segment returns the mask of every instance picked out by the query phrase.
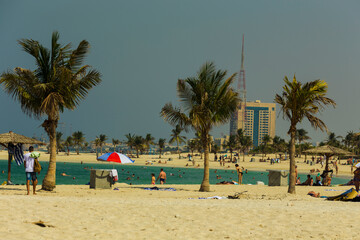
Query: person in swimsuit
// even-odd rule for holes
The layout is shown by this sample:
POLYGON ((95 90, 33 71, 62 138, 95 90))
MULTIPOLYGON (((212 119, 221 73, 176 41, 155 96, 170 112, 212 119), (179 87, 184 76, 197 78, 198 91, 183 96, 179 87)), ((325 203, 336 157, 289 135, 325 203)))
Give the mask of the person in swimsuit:
POLYGON ((354 184, 357 192, 359 192, 360 178, 360 163, 359 163, 355 165, 355 169, 356 168, 354 172, 353 171, 354 175, 354 184))
POLYGON ((155 180, 156 182, 155 175, 153 172, 151 175, 152 176, 151 179, 151 184, 154 185, 155 185, 155 180))
POLYGON ((239 166, 238 164, 235 164, 236 169, 238 176, 238 184, 241 185, 242 184, 242 180, 243 174, 242 170, 239 166))
POLYGON ((159 178, 160 180, 160 184, 164 184, 166 181, 166 173, 162 170, 164 169, 161 169, 158 177, 156 180, 156 182, 159 178))

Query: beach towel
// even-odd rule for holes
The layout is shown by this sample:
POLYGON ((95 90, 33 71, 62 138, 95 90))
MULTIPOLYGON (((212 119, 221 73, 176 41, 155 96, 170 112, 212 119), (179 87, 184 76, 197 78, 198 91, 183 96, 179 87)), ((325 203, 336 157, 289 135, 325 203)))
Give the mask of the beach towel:
POLYGON ((114 181, 114 182, 118 181, 118 173, 116 169, 112 169, 109 175, 111 176, 109 177, 112 177, 114 181))
POLYGON ((327 197, 327 200, 334 201, 348 201, 353 199, 358 196, 358 192, 353 188, 350 189, 339 195, 331 197, 327 197))
POLYGON ((174 188, 164 188, 152 187, 150 188, 144 188, 144 190, 152 190, 167 191, 176 191, 176 189, 174 188))
POLYGON ((23 164, 24 154, 23 155, 22 145, 23 144, 19 143, 15 145, 11 143, 9 143, 8 146, 8 152, 14 156, 15 161, 17 165, 19 165, 23 164))

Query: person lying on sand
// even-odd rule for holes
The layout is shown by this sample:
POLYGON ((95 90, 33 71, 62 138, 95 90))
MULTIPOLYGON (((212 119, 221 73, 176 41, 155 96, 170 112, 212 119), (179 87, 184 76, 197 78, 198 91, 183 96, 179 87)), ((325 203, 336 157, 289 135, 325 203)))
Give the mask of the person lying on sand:
POLYGON ((238 183, 234 181, 223 181, 219 183, 216 183, 216 185, 237 185, 238 183))
POLYGON ((320 193, 316 193, 313 191, 309 191, 307 195, 309 195, 313 197, 318 198, 320 197, 320 193))

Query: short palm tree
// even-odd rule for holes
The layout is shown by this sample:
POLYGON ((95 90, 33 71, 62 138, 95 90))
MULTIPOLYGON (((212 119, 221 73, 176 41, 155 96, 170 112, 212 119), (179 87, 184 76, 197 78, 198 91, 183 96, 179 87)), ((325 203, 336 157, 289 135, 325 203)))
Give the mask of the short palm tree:
POLYGON ((58 155, 59 149, 61 149, 63 148, 63 144, 62 137, 63 133, 59 132, 56 132, 56 149, 57 147, 56 151, 58 155))
POLYGON ((233 112, 236 110, 240 100, 237 93, 231 87, 235 74, 231 75, 229 78, 225 79, 227 72, 220 70, 216 70, 214 63, 205 63, 196 76, 178 80, 177 87, 178 96, 183 104, 184 110, 175 107, 170 103, 166 104, 161 111, 161 116, 172 125, 179 124, 184 127, 191 126, 195 131, 200 133, 201 142, 203 146, 204 154, 204 175, 200 191, 210 191, 209 176, 209 150, 210 132, 213 127, 228 122, 233 112))
POLYGON ((173 130, 172 128, 172 133, 169 142, 171 144, 175 142, 177 143, 177 149, 179 157, 179 158, 181 157, 180 155, 179 144, 184 143, 185 143, 186 136, 181 136, 181 133, 183 130, 179 124, 178 125, 177 124, 173 130))
POLYGON ((116 146, 120 144, 121 143, 120 140, 112 138, 114 139, 112 139, 112 143, 114 146, 114 152, 116 152, 116 146))
POLYGON ((135 136, 134 140, 134 144, 133 146, 135 147, 137 155, 137 158, 139 158, 139 152, 142 152, 144 150, 145 146, 145 139, 141 136, 135 136))
POLYGON ((106 144, 107 136, 104 134, 100 134, 98 138, 99 138, 100 142, 100 151, 102 156, 103 152, 102 150, 104 149, 102 147, 106 144))
POLYGON ((56 182, 56 130, 60 115, 65 109, 74 110, 87 95, 88 91, 101 82, 100 75, 98 71, 91 69, 89 65, 82 65, 90 46, 88 42, 83 39, 75 50, 71 50, 71 44, 64 45, 58 44, 59 35, 56 31, 52 33, 51 45, 51 49, 47 49, 37 41, 30 39, 23 39, 18 41, 24 51, 28 53, 35 58, 37 68, 34 70, 25 69, 18 67, 11 71, 4 72, 1 76, 0 83, 8 94, 20 102, 22 110, 31 117, 39 119, 44 116, 47 116, 42 125, 49 137, 50 143, 50 157, 48 170, 42 184, 42 189, 51 191, 55 188, 56 182))
POLYGON ((303 150, 301 144, 305 141, 311 139, 307 134, 309 133, 304 129, 297 129, 296 134, 296 139, 298 140, 299 144, 299 150, 300 156, 301 158, 302 150, 303 150))
POLYGON ((132 153, 132 150, 134 146, 135 134, 131 135, 130 133, 126 134, 125 136, 127 139, 126 143, 127 145, 130 149, 130 153, 132 153))
POLYGON ((92 142, 95 146, 96 156, 98 159, 98 147, 100 147, 101 143, 99 136, 98 138, 97 136, 93 142, 92 142))
POLYGON ((328 86, 326 82, 321 80, 316 80, 303 84, 297 81, 294 74, 293 82, 289 81, 287 77, 284 78, 285 85, 283 89, 282 95, 276 94, 274 101, 280 105, 284 118, 290 120, 290 126, 288 132, 291 138, 289 150, 290 160, 290 176, 288 192, 294 194, 295 190, 296 177, 295 172, 295 153, 296 127, 299 122, 300 124, 305 117, 316 130, 318 128, 323 131, 327 129, 326 125, 322 120, 314 115, 318 113, 327 105, 331 105, 335 107, 335 101, 327 97, 326 97, 328 86))
POLYGON ((149 152, 150 149, 150 146, 155 144, 154 142, 155 138, 150 134, 148 133, 145 137, 144 141, 146 148, 149 152))
POLYGON ((262 139, 261 149, 263 154, 266 158, 266 154, 268 153, 269 148, 269 144, 272 140, 272 138, 267 134, 265 134, 262 139))
POLYGON ((196 141, 198 140, 194 139, 190 139, 191 140, 188 140, 187 144, 190 151, 191 151, 191 155, 193 158, 193 153, 195 149, 196 151, 196 145, 197 145, 196 141))
POLYGON ((67 154, 69 157, 70 153, 70 147, 74 146, 73 145, 73 141, 71 136, 68 136, 66 140, 63 142, 65 143, 63 143, 67 150, 67 154))
POLYGON ((236 148, 237 147, 236 136, 234 135, 230 135, 228 141, 227 139, 223 145, 223 147, 229 150, 230 152, 230 158, 231 162, 233 160, 232 158, 233 152, 236 148))
POLYGON ((161 158, 162 152, 165 146, 166 140, 167 139, 161 138, 158 140, 158 144, 157 144, 159 147, 159 158, 161 158))
POLYGON ((80 146, 81 148, 84 142, 85 142, 85 138, 83 132, 79 131, 77 131, 73 133, 72 138, 73 143, 76 148, 77 155, 79 155, 80 146))

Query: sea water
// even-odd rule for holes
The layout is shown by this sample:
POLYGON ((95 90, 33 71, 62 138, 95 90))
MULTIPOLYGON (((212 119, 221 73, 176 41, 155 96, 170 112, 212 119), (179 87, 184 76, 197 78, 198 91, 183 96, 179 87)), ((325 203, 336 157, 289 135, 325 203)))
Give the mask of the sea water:
MULTIPOLYGON (((201 168, 183 168, 175 167, 153 166, 137 166, 129 164, 124 165, 108 163, 98 163, 100 164, 86 163, 82 164, 78 163, 58 162, 56 172, 56 183, 59 185, 65 185, 69 184, 78 185, 84 185, 89 183, 90 179, 90 169, 117 169, 119 176, 118 182, 130 184, 151 184, 151 175, 153 172, 157 178, 161 168, 163 168, 167 175, 167 184, 201 184, 203 177, 204 170, 201 168), (66 173, 67 176, 62 176, 61 173, 66 173)), ((210 184, 215 184, 224 181, 237 181, 238 177, 235 169, 210 169, 210 184), (217 179, 217 176, 221 177, 221 179, 217 179)), ((246 174, 244 170, 243 180, 243 184, 257 184, 258 181, 263 181, 267 186, 268 182, 268 172, 254 171, 248 171, 246 174)), ((24 165, 18 166, 13 160, 11 168, 11 181, 15 184, 25 184, 25 172, 24 165)), ((0 184, 7 180, 7 160, 0 160, 0 184)), ((48 168, 48 162, 40 161, 43 169, 38 176, 39 185, 41 184, 48 168)), ((350 178, 339 178, 334 177, 332 180, 332 185, 347 183, 350 178)), ((298 174, 302 181, 306 181, 306 174, 298 174)), ((314 174, 312 177, 315 178, 314 174)))

